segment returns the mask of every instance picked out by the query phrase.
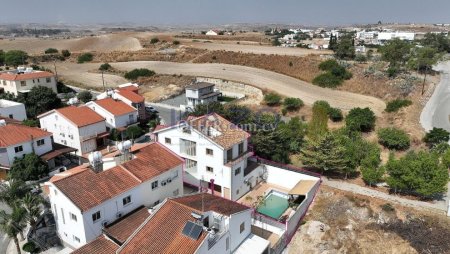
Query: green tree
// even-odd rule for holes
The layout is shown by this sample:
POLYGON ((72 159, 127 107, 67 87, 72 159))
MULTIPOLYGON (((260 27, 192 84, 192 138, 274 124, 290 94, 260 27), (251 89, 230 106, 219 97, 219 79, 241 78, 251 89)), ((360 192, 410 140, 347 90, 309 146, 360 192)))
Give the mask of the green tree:
POLYGON ((92 53, 84 53, 80 55, 79 55, 77 59, 77 62, 81 64, 82 63, 88 62, 92 61, 94 57, 92 53))
POLYGON ((19 203, 20 203, 25 212, 25 216, 26 220, 32 229, 35 229, 38 220, 41 214, 42 210, 42 205, 44 201, 41 196, 33 195, 29 193, 27 193, 24 198, 21 199, 19 203))
POLYGON ((396 112, 401 108, 406 107, 412 105, 412 101, 411 100, 403 99, 394 99, 396 100, 389 101, 387 104, 385 111, 390 113, 395 112, 396 112))
POLYGON ((110 139, 114 141, 120 141, 121 139, 121 134, 116 128, 112 128, 109 133, 109 139, 110 139))
POLYGON ((193 111, 188 113, 190 114, 189 115, 197 116, 201 116, 206 114, 215 113, 216 113, 220 115, 224 115, 225 110, 224 109, 224 105, 219 102, 209 102, 211 103, 204 104, 200 104, 196 105, 193 111))
POLYGON ((354 43, 353 39, 351 35, 345 35, 340 38, 334 50, 335 54, 338 59, 343 59, 350 60, 355 58, 355 50, 354 43))
POLYGON ((367 185, 372 186, 380 182, 383 178, 385 171, 383 167, 378 168, 370 167, 362 167, 361 170, 362 178, 367 185))
POLYGON ((323 136, 317 139, 309 139, 306 143, 305 147, 301 149, 300 154, 300 158, 304 165, 316 168, 322 172, 327 171, 340 172, 344 172, 347 167, 347 160, 345 156, 346 153, 345 148, 339 141, 339 138, 335 135, 331 133, 328 133, 323 136))
POLYGON ((376 118, 374 112, 368 108, 355 108, 351 109, 345 120, 346 121, 346 125, 349 130, 354 131, 368 132, 374 129, 375 125, 375 122, 376 118))
POLYGON ((424 47, 420 48, 415 48, 413 51, 412 57, 410 59, 408 63, 409 67, 414 70, 421 71, 424 73, 424 79, 422 83, 422 96, 426 88, 425 87, 426 79, 427 75, 432 68, 432 66, 436 64, 440 59, 442 59, 443 54, 439 53, 437 49, 429 47, 424 47))
POLYGON ((383 60, 389 62, 391 67, 398 67, 399 65, 403 65, 408 61, 410 57, 411 45, 406 41, 401 40, 397 38, 388 42, 383 46, 379 48, 379 52, 381 53, 382 57, 383 60))
POLYGON ((421 43, 424 46, 433 48, 440 52, 445 52, 450 53, 450 41, 449 37, 442 33, 429 33, 425 34, 424 38, 421 43))
POLYGON ((428 147, 432 148, 436 146, 441 143, 448 142, 450 138, 450 133, 447 131, 441 128, 438 128, 434 127, 431 131, 427 132, 424 137, 423 140, 427 145, 428 147))
POLYGON ((312 112, 313 112, 311 121, 308 124, 308 137, 313 140, 318 139, 326 134, 328 130, 328 108, 322 103, 316 103, 313 105, 312 112))
POLYGON ((16 202, 22 198, 30 191, 30 187, 25 184, 25 182, 19 179, 9 179, 9 181, 0 183, 0 201, 5 203, 12 207, 16 202))
POLYGON ((180 41, 176 40, 175 40, 171 43, 174 45, 179 45, 180 43, 180 41))
POLYGON ((328 110, 329 119, 333 121, 334 122, 339 122, 343 120, 343 114, 341 110, 337 108, 330 108, 329 112, 328 110))
POLYGON ((67 57, 66 58, 71 56, 71 52, 68 50, 62 50, 61 53, 63 57, 67 57))
POLYGON ((389 149, 400 150, 404 150, 410 147, 410 139, 408 134, 402 130, 395 128, 391 127, 389 128, 383 128, 378 130, 378 135, 379 143, 385 147, 389 149))
POLYGON ((91 92, 86 90, 82 91, 77 94, 77 97, 81 102, 86 103, 92 100, 93 96, 91 92))
POLYGON ((6 234, 9 238, 13 240, 16 246, 17 253, 21 253, 19 242, 17 235, 22 233, 26 226, 24 220, 25 216, 24 215, 24 210, 17 206, 12 206, 12 212, 8 214, 3 210, 0 211, 0 230, 6 234))
POLYGON ((143 133, 143 131, 140 127, 136 125, 131 125, 133 126, 129 126, 126 130, 126 134, 128 138, 133 139, 140 137, 143 133))
POLYGON ((151 44, 155 44, 159 42, 160 41, 159 38, 155 37, 153 37, 150 41, 151 44))
POLYGON ((284 107, 285 108, 289 111, 296 111, 300 109, 304 104, 304 103, 301 99, 297 98, 293 98, 292 97, 284 99, 283 103, 284 107))
POLYGON ((56 93, 54 93, 52 89, 47 87, 41 86, 34 86, 30 91, 30 92, 25 95, 21 94, 18 98, 18 101, 24 103, 26 108, 28 118, 36 118, 37 115, 41 114, 50 110, 62 107, 63 105, 60 99, 58 98, 56 93))
POLYGON ((49 48, 45 50, 44 53, 47 54, 57 54, 58 52, 58 50, 54 48, 49 48))
POLYGON ((343 83, 343 79, 334 75, 330 72, 325 72, 315 77, 312 81, 313 84, 322 87, 331 88, 335 88, 343 83))
POLYGON ((107 71, 113 68, 112 67, 109 63, 104 63, 100 65, 99 70, 102 71, 107 71))
POLYGON ((269 106, 275 106, 280 104, 282 99, 281 96, 274 92, 270 92, 265 95, 264 98, 265 103, 269 106))
POLYGON ((49 169, 47 163, 42 160, 38 155, 33 153, 24 155, 22 158, 16 158, 11 167, 9 174, 9 178, 16 179, 24 181, 38 180, 48 175, 49 169))
POLYGON ((28 58, 28 54, 26 52, 19 50, 10 50, 5 53, 4 60, 6 65, 13 66, 25 65, 28 58))
POLYGON ((0 50, 0 66, 3 66, 5 63, 5 52, 2 50, 0 50))
POLYGON ((275 38, 273 39, 272 40, 272 45, 275 46, 280 46, 281 45, 281 41, 280 43, 279 38, 275 38))
POLYGON ((319 69, 323 71, 331 71, 332 69, 340 66, 338 62, 334 59, 329 59, 324 61, 319 64, 319 69))
POLYGON ((450 168, 450 149, 447 149, 442 156, 442 162, 445 167, 450 168))
POLYGON ((235 124, 239 125, 240 124, 247 124, 252 122, 253 120, 253 113, 250 108, 249 108, 245 106, 232 103, 233 104, 226 104, 223 109, 223 117, 235 124))
POLYGON ((151 70, 145 68, 141 68, 139 69, 134 69, 126 73, 125 73, 124 77, 127 79, 131 80, 135 80, 139 78, 140 77, 150 77, 155 75, 155 72, 151 70))

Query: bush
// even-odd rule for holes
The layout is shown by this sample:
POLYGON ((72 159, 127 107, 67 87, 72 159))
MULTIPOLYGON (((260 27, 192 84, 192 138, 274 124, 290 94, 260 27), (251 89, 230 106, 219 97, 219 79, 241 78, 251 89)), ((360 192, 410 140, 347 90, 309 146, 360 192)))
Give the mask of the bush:
POLYGON ((101 65, 100 64, 99 70, 102 71, 106 71, 112 69, 112 67, 109 63, 105 63, 101 65))
POLYGON ((47 176, 49 172, 49 168, 47 162, 43 161, 39 156, 33 153, 29 153, 31 154, 27 154, 20 158, 16 158, 13 163, 9 171, 8 176, 13 179, 25 181, 32 181, 41 179, 43 177, 47 176))
POLYGON ((319 69, 325 71, 331 71, 333 68, 338 67, 340 66, 338 62, 337 61, 333 59, 329 59, 329 60, 324 61, 319 64, 319 69))
POLYGON ((58 53, 58 50, 54 48, 49 48, 45 50, 44 53, 47 54, 54 54, 58 53))
POLYGON ((151 39, 150 42, 151 44, 155 44, 159 42, 160 41, 159 38, 155 37, 151 39))
POLYGON ((22 248, 23 251, 34 254, 35 253, 39 253, 39 249, 34 242, 30 241, 30 242, 25 243, 22 248))
POLYGON ((92 100, 93 96, 91 92, 87 91, 81 91, 81 92, 77 94, 77 98, 84 103, 86 103, 92 100))
POLYGON ((347 71, 345 67, 341 66, 336 66, 338 67, 333 67, 330 72, 335 76, 344 80, 346 80, 351 79, 353 75, 352 74, 351 72, 347 71))
POLYGON ((331 107, 328 102, 323 100, 318 100, 320 101, 315 101, 313 105, 313 109, 315 107, 320 107, 318 106, 325 108, 327 112, 329 112, 331 108, 331 107))
POLYGON ((385 172, 384 168, 364 167, 362 167, 361 170, 362 178, 367 185, 371 186, 376 184, 382 181, 383 176, 385 172))
POLYGON ((329 119, 333 121, 334 122, 339 122, 343 120, 343 115, 341 110, 337 108, 330 108, 328 112, 329 119))
POLYGON ((399 72, 399 69, 395 67, 389 67, 387 70, 388 77, 392 77, 390 78, 396 77, 399 72))
POLYGON ((349 113, 346 118, 346 126, 352 131, 357 131, 368 132, 374 129, 375 125, 375 122, 376 118, 374 113, 371 109, 367 108, 353 108, 349 113))
POLYGON ((62 50, 61 53, 63 57, 70 57, 71 55, 70 51, 68 50, 62 50))
POLYGON ((389 203, 384 203, 386 204, 381 205, 381 209, 386 212, 394 212, 395 210, 395 209, 393 205, 389 203))
POLYGON ((126 134, 127 138, 134 139, 138 138, 139 137, 143 134, 143 130, 138 126, 136 125, 132 125, 127 128, 125 132, 126 132, 126 134))
POLYGON ((435 127, 424 136, 423 140, 428 146, 428 147, 432 148, 436 146, 441 143, 448 142, 450 137, 450 133, 447 131, 441 128, 437 128, 435 127))
POLYGON ((445 167, 450 168, 450 149, 446 149, 448 150, 443 154, 441 160, 442 158, 442 162, 445 167))
POLYGON ((78 55, 77 62, 80 63, 89 62, 93 60, 93 54, 91 53, 85 53, 83 54, 79 56, 78 55))
POLYGON ((323 73, 313 79, 312 83, 321 87, 334 88, 342 84, 343 80, 329 72, 325 72, 327 73, 323 73))
POLYGON ((299 109, 303 106, 304 106, 304 102, 301 99, 297 98, 286 98, 283 103, 284 107, 287 111, 295 111, 299 109))
POLYGON ((385 111, 390 113, 393 112, 397 112, 400 108, 405 107, 412 105, 412 101, 411 100, 403 99, 396 99, 389 102, 388 103, 386 107, 385 111))
POLYGON ((151 70, 143 68, 139 69, 135 69, 126 73, 125 73, 124 77, 127 79, 131 80, 135 80, 139 78, 140 77, 150 77, 156 74, 155 73, 155 72, 151 70))
POLYGON ((12 66, 16 66, 25 64, 27 59, 28 59, 28 55, 26 52, 19 50, 10 50, 4 54, 4 61, 6 65, 12 66))
POLYGON ((264 100, 267 105, 271 106, 275 106, 280 104, 282 98, 281 97, 281 96, 276 93, 272 92, 270 93, 269 93, 264 96, 264 100))
POLYGON ((172 45, 179 45, 180 43, 180 41, 176 40, 175 39, 172 43, 174 44, 172 45))
POLYGON ((410 139, 407 133, 406 133, 402 130, 394 128, 383 128, 378 131, 378 135, 379 143, 385 147, 389 149, 400 150, 404 150, 410 147, 410 139))
POLYGON ((367 61, 367 57, 365 55, 361 54, 357 54, 355 58, 355 62, 356 61, 360 63, 363 63, 367 61))

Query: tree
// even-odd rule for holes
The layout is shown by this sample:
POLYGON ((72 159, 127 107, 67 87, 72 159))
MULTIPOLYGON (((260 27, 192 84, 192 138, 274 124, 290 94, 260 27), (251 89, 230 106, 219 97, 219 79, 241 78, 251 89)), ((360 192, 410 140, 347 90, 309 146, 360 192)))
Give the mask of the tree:
POLYGON ((394 99, 396 100, 389 101, 387 104, 385 111, 389 113, 396 112, 401 108, 406 107, 412 105, 412 101, 411 100, 403 99, 394 99))
POLYGON ((113 67, 108 63, 104 63, 100 65, 99 70, 102 71, 107 71, 111 69, 113 67))
POLYGON ((410 147, 410 139, 407 133, 402 130, 391 127, 392 128, 383 128, 378 130, 378 135, 379 143, 385 147, 389 149, 400 150, 404 150, 410 147))
POLYGON ((450 168, 450 149, 447 149, 442 156, 442 162, 445 167, 450 168))
POLYGON ((151 44, 155 44, 159 42, 160 41, 159 38, 155 37, 153 37, 150 41, 151 44))
POLYGON ((19 179, 9 179, 9 181, 0 183, 0 201, 5 203, 12 207, 15 203, 16 202, 22 198, 30 191, 30 187, 25 184, 25 182, 19 179))
POLYGON ((129 126, 126 130, 126 134, 128 138, 133 139, 140 137, 143 133, 143 131, 140 127, 136 125, 131 125, 133 126, 129 126))
POLYGON ((28 59, 28 55, 26 52, 19 50, 10 50, 5 53, 4 60, 6 65, 12 66, 16 66, 23 65, 25 64, 27 59, 28 59))
POLYGON ((318 139, 324 135, 328 130, 328 108, 322 103, 314 103, 312 110, 313 111, 312 118, 308 125, 308 137, 311 139, 318 139))
POLYGON ((21 198, 21 206, 24 210, 26 219, 32 229, 34 230, 36 226, 38 220, 42 211, 41 205, 42 205, 44 201, 41 196, 33 195, 29 193, 28 192, 22 200, 21 198))
POLYGON ((355 131, 368 132, 374 129, 375 125, 375 122, 376 118, 374 112, 368 108, 358 108, 360 107, 351 109, 349 113, 346 118, 346 125, 351 131, 355 131))
POLYGON ((350 60, 355 58, 355 50, 354 43, 353 39, 351 35, 345 35, 340 38, 334 50, 335 54, 338 59, 343 59, 350 60))
POLYGON ((224 105, 219 102, 209 102, 211 103, 203 104, 197 104, 191 113, 190 111, 189 114, 190 115, 197 116, 201 116, 206 114, 215 113, 219 114, 220 115, 224 115, 224 105))
POLYGON ((25 227, 24 218, 24 210, 17 206, 13 206, 12 208, 12 212, 8 214, 4 210, 0 211, 0 230, 6 234, 9 238, 13 239, 14 243, 15 243, 17 252, 20 254, 21 252, 19 241, 17 234, 21 234, 25 227))
POLYGON ((139 78, 140 77, 150 77, 156 74, 155 73, 155 72, 151 70, 145 68, 142 68, 138 69, 134 69, 126 73, 125 73, 124 77, 127 79, 131 80, 135 80, 139 78))
POLYGON ((329 118, 331 120, 334 122, 339 122, 343 120, 343 114, 341 110, 337 108, 330 108, 328 112, 329 118))
POLYGON ((300 109, 304 104, 304 103, 301 99, 297 98, 293 98, 292 97, 284 99, 283 104, 285 109, 289 111, 296 111, 300 109))
POLYGON ((77 94, 77 98, 84 103, 86 103, 92 100, 93 96, 91 92, 86 90, 82 91, 77 94))
POLYGON ((49 169, 47 163, 42 160, 39 156, 33 153, 24 155, 22 158, 16 158, 11 167, 9 173, 9 177, 13 179, 19 179, 17 180, 27 181, 38 180, 48 175, 49 169))
POLYGON ((431 131, 427 132, 424 137, 423 140, 428 146, 428 147, 432 148, 436 146, 441 143, 448 142, 450 138, 450 133, 447 131, 441 128, 438 128, 434 127, 431 131))
POLYGON ((383 46, 379 48, 379 52, 381 53, 382 57, 383 60, 389 62, 391 67, 397 67, 400 65, 404 65, 408 60, 410 56, 411 45, 406 41, 401 40, 397 38, 392 40, 388 42, 383 46))
POLYGON ((179 45, 180 43, 180 41, 176 40, 175 40, 171 43, 174 45, 179 45))
POLYGON ((309 139, 304 148, 300 152, 300 158, 304 165, 313 167, 317 169, 321 170, 322 174, 324 171, 343 172, 347 167, 347 163, 345 155, 345 148, 339 141, 336 135, 332 133, 328 133, 323 136, 317 139, 309 139))
POLYGON ((5 52, 2 50, 0 50, 0 66, 3 66, 5 62, 5 52))
POLYGON ((61 53, 63 57, 67 57, 66 58, 71 56, 71 52, 68 50, 62 50, 61 53))
POLYGON ((335 88, 343 83, 343 80, 340 78, 334 75, 330 72, 325 72, 315 77, 312 81, 312 83, 321 87, 331 88, 335 88))
POLYGON ((282 99, 281 96, 276 93, 272 92, 270 92, 264 96, 264 100, 267 105, 270 106, 274 106, 279 105, 282 99))
POLYGON ((82 63, 88 62, 92 61, 94 56, 93 55, 92 53, 85 53, 80 55, 79 55, 77 59, 77 62, 81 64, 82 63))
POLYGON ((52 89, 47 87, 41 86, 34 86, 30 91, 30 92, 25 95, 21 94, 18 98, 18 101, 24 103, 26 108, 28 118, 34 118, 38 115, 53 109, 62 107, 62 101, 58 98, 56 93, 54 93, 52 89))
POLYGON ((337 36, 332 34, 330 35, 329 48, 329 49, 334 51, 337 47, 337 36))
POLYGON ((54 48, 49 48, 45 50, 44 53, 47 54, 54 54, 58 53, 58 50, 54 48))
POLYGON ((385 172, 385 169, 382 167, 378 168, 370 167, 362 167, 361 170, 362 178, 367 185, 371 186, 380 182, 382 179, 385 172))
POLYGON ((420 48, 415 48, 408 64, 410 68, 418 71, 422 71, 424 74, 424 79, 422 83, 422 95, 424 94, 425 88, 426 77, 429 71, 431 70, 433 65, 435 64, 442 58, 443 54, 440 54, 437 49, 429 47, 424 47, 420 48))
POLYGON ((121 134, 116 128, 112 128, 109 133, 109 139, 115 141, 120 141, 121 139, 121 134))
POLYGON ((223 117, 232 122, 232 123, 237 125, 251 123, 253 119, 253 113, 250 108, 249 108, 245 106, 232 103, 233 104, 226 104, 226 105, 223 109, 223 117))
POLYGON ((329 59, 324 61, 319 64, 319 69, 323 71, 331 71, 332 69, 340 66, 338 62, 336 60, 332 59, 329 59))
POLYGON ((424 38, 421 43, 424 46, 433 48, 440 52, 445 52, 450 53, 450 39, 445 34, 441 33, 429 33, 425 34, 424 38))
POLYGON ((280 46, 281 45, 281 41, 280 43, 279 38, 275 38, 273 39, 272 40, 272 45, 275 46, 280 46))

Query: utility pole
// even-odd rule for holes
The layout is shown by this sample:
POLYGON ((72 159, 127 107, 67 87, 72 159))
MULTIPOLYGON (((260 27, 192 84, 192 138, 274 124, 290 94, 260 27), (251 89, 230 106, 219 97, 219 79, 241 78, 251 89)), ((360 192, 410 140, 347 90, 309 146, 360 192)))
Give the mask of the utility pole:
POLYGON ((104 93, 106 91, 104 79, 104 71, 103 70, 101 71, 102 77, 102 82, 104 90, 104 93))
POLYGON ((55 77, 57 83, 58 81, 58 75, 56 65, 56 59, 54 59, 54 65, 55 77))

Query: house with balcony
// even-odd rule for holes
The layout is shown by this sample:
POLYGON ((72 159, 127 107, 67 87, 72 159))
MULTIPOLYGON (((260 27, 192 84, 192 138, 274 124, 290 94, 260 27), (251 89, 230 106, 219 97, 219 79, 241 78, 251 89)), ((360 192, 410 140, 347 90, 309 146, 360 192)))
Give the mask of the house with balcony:
POLYGON ((22 103, 12 101, 0 99, 0 116, 9 117, 7 118, 14 119, 20 121, 27 119, 25 107, 26 106, 22 103))
POLYGON ((186 102, 188 107, 192 107, 193 108, 197 105, 202 104, 206 104, 217 101, 219 96, 222 94, 214 89, 215 85, 211 83, 205 82, 199 82, 195 81, 195 82, 191 84, 185 88, 186 96, 186 102))
MULTIPOLYGON (((64 245, 76 249, 96 239, 106 231, 114 232, 115 240, 119 241, 130 233, 129 229, 135 230, 139 225, 135 223, 129 224, 120 223, 123 217, 131 220, 149 217, 142 215, 148 214, 148 209, 156 207, 167 198, 183 195, 182 170, 183 160, 160 144, 156 143, 151 143, 133 152, 131 151, 118 155, 119 163, 111 168, 105 169, 101 161, 94 161, 55 175, 46 183, 44 188, 50 200, 51 210, 55 218, 57 232, 64 245)), ((103 253, 109 249, 102 249, 103 253)), ((91 253, 99 253, 95 251, 91 253)))
POLYGON ((133 125, 138 123, 138 113, 137 109, 119 100, 116 100, 108 97, 107 98, 89 102, 85 105, 100 115, 105 118, 106 124, 106 130, 108 131, 111 129, 117 129, 120 131, 124 131, 128 126, 133 125))
POLYGON ((46 71, 37 71, 30 67, 27 68, 23 67, 19 67, 15 70, 12 70, 0 73, 0 92, 10 93, 16 95, 16 96, 20 93, 26 93, 30 91, 33 87, 40 86, 48 87, 57 93, 56 79, 54 74, 46 71))
POLYGON ((168 198, 161 204, 151 210, 142 207, 123 219, 105 227, 101 236, 73 252, 75 254, 97 253, 99 249, 104 253, 184 253, 213 254, 232 253, 241 254, 252 253, 256 254, 269 253, 270 242, 255 234, 252 225, 252 208, 206 193, 197 193, 180 197, 168 198))
POLYGON ((59 144, 77 149, 76 155, 80 155, 95 151, 99 148, 105 145, 106 138, 109 134, 106 129, 105 118, 93 110, 86 106, 77 107, 73 106, 69 106, 63 108, 51 110, 38 116, 40 123, 40 128, 53 134, 53 141, 59 144))

